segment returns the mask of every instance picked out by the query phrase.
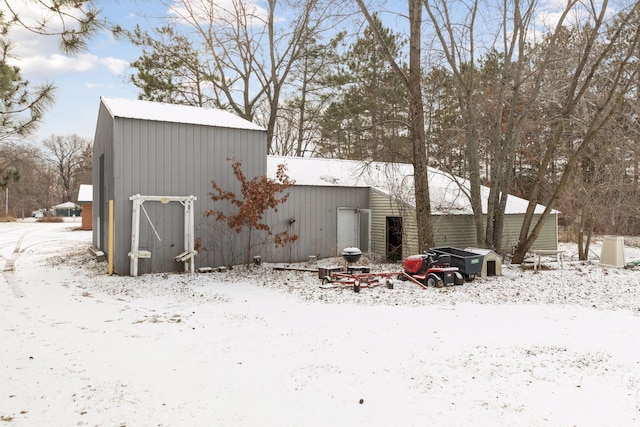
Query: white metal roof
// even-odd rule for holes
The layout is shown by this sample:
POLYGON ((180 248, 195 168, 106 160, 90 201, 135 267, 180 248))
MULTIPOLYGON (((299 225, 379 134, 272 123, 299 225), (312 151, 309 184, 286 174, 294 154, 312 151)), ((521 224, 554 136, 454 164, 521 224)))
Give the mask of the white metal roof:
POLYGON ((264 128, 224 110, 218 109, 211 109, 193 106, 181 105, 147 101, 105 97, 101 97, 101 101, 109 111, 113 117, 117 117, 135 119, 166 122, 181 123, 230 128, 253 130, 265 130, 264 128))
MULTIPOLYGON (((333 159, 267 156, 267 175, 272 178, 276 178, 276 171, 279 164, 286 164, 287 174, 297 185, 359 187, 373 188, 411 206, 415 206, 415 196, 413 188, 413 168, 412 164, 354 161, 333 159)), ((429 168, 428 175, 432 214, 473 214, 467 195, 470 187, 468 181, 434 168, 429 168)), ((509 194, 505 214, 522 214, 526 212, 529 201, 509 194)), ((490 188, 482 186, 483 212, 487 212, 487 201, 490 188)), ((542 213, 545 207, 538 204, 534 213, 542 213)), ((552 213, 559 213, 554 209, 552 213)))
POLYGON ((72 202, 69 201, 69 202, 62 203, 54 206, 51 208, 58 209, 74 209, 78 207, 78 206, 76 203, 72 202))
POLYGON ((93 186, 89 184, 81 184, 79 188, 78 197, 77 199, 78 203, 85 202, 92 202, 93 194, 93 186))

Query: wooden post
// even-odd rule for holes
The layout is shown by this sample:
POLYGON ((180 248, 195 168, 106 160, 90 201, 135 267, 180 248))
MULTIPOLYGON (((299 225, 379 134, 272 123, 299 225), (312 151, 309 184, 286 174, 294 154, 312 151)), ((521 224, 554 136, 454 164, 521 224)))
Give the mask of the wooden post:
POLYGON ((108 235, 108 274, 111 275, 113 274, 113 258, 114 237, 113 233, 114 225, 114 220, 113 216, 114 208, 114 202, 111 198, 109 201, 109 212, 108 235))

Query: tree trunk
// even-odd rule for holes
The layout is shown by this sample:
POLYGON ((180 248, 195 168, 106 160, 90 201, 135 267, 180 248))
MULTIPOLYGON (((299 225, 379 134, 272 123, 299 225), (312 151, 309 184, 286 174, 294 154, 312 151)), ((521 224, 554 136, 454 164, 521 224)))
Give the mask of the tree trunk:
POLYGON ((424 111, 421 84, 421 36, 422 14, 422 0, 408 0, 410 26, 408 91, 410 98, 410 130, 413 145, 414 185, 416 204, 416 214, 418 233, 418 250, 421 252, 435 245, 432 229, 431 210, 428 176, 428 166, 425 139, 424 111))
POLYGON ((437 7, 425 1, 425 7, 436 32, 437 37, 441 44, 448 64, 452 71, 456 82, 456 93, 464 124, 464 131, 466 146, 465 150, 469 181, 469 201, 473 212, 476 235, 476 241, 479 246, 485 246, 484 214, 482 208, 482 198, 480 174, 480 163, 478 155, 478 119, 474 97, 476 90, 477 71, 475 67, 474 25, 479 2, 475 0, 469 7, 469 22, 466 23, 468 32, 465 36, 470 44, 467 49, 469 57, 463 64, 455 52, 460 48, 457 44, 455 35, 457 31, 452 24, 447 8, 446 1, 441 2, 445 23, 440 22, 434 13, 433 7, 437 7), (439 27, 443 24, 444 28, 439 27))
POLYGON ((482 207, 482 200, 480 174, 480 166, 478 154, 478 139, 476 113, 471 105, 472 94, 467 94, 466 101, 469 105, 467 109, 468 121, 469 119, 468 129, 466 133, 467 137, 467 143, 466 152, 467 156, 470 190, 470 201, 473 213, 476 233, 476 243, 481 247, 485 245, 485 240, 484 217, 482 207))
POLYGON ((585 206, 583 205, 581 212, 579 228, 577 239, 578 247, 578 254, 579 260, 585 260, 586 258, 584 247, 584 238, 585 222, 586 218, 585 213, 585 206))
POLYGON ((245 263, 246 268, 249 268, 251 264, 251 260, 252 242, 252 227, 247 227, 248 231, 248 239, 246 256, 245 263))
POLYGON ((298 157, 303 157, 303 144, 305 125, 306 118, 305 115, 306 102, 308 79, 308 57, 305 53, 303 60, 304 62, 303 71, 301 93, 301 97, 298 112, 298 121, 297 128, 295 156, 298 157))
MULTIPOLYGON (((535 210, 538 204, 538 199, 547 170, 552 159, 552 155, 563 132, 564 127, 561 121, 557 125, 551 140, 547 145, 545 154, 541 163, 533 186, 529 195, 529 202, 522 223, 518 242, 515 247, 512 260, 512 264, 522 264, 527 253, 539 235, 543 224, 551 210, 551 203, 556 200, 557 196, 550 199, 543 213, 531 232, 529 233, 533 219, 535 210)), ((556 188, 556 194, 563 190, 568 180, 568 175, 573 162, 570 160, 566 167, 560 182, 556 188)), ((575 155, 572 159, 575 161, 575 155)))
POLYGON ((422 76, 421 65, 421 36, 422 14, 422 0, 408 0, 408 10, 410 29, 409 52, 409 72, 407 77, 393 57, 376 27, 372 17, 362 0, 355 0, 363 13, 392 68, 406 85, 410 100, 409 125, 409 131, 412 142, 413 150, 414 184, 418 241, 418 250, 422 252, 435 244, 432 228, 428 175, 428 160, 426 148, 424 110, 421 85, 422 76))
POLYGON ((580 226, 578 234, 578 244, 579 260, 584 261, 588 260, 589 247, 593 229, 593 210, 589 204, 590 203, 585 203, 581 209, 580 226))

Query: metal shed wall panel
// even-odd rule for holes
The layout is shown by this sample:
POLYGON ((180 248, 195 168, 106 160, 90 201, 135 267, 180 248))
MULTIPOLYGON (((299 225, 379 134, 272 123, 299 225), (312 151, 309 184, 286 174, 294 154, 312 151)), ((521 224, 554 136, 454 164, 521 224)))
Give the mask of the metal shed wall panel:
MULTIPOLYGON (((370 195, 370 207, 372 211, 372 251, 383 257, 386 255, 386 217, 393 216, 403 216, 403 257, 413 254, 418 253, 417 236, 417 227, 414 209, 405 207, 386 194, 372 189, 370 195)), ((449 246, 463 248, 477 246, 475 228, 472 215, 433 215, 432 218, 435 246, 449 246)), ((532 249, 557 249, 557 214, 551 214, 545 223, 538 238, 533 244, 532 249)), ((517 242, 524 214, 510 214, 505 217, 503 236, 503 250, 510 250, 517 242)), ((541 215, 535 214, 533 223, 535 223, 541 215)))
MULTIPOLYGON (((107 132, 96 137, 96 147, 113 144, 113 171, 106 171, 108 186, 113 185, 115 227, 114 268, 118 274, 129 274, 129 252, 131 248, 132 204, 128 197, 136 194, 160 196, 186 196, 193 195, 197 197, 194 207, 195 217, 195 237, 200 239, 204 247, 215 247, 217 251, 228 252, 230 248, 211 242, 218 237, 207 230, 209 224, 213 219, 204 217, 205 210, 211 208, 213 203, 209 196, 212 179, 227 190, 239 194, 241 187, 233 174, 229 158, 241 159, 243 172, 248 179, 266 173, 266 132, 261 130, 219 128, 207 126, 121 118, 116 117, 112 122, 113 135, 110 139, 107 132)), ((179 270, 183 267, 172 259, 184 250, 184 221, 183 206, 176 201, 166 205, 156 202, 145 202, 140 222, 140 247, 152 251, 151 259, 140 261, 140 273, 171 271, 179 270)), ((220 203, 217 208, 229 212, 229 203, 220 203)), ((196 267, 207 260, 196 257, 196 267)), ((101 247, 106 250, 106 239, 101 247)))
POLYGON ((337 207, 349 207, 367 209, 369 205, 369 188, 317 186, 294 186, 288 190, 290 195, 286 203, 278 207, 277 211, 269 211, 265 218, 265 222, 269 224, 273 234, 284 231, 300 236, 297 241, 284 247, 276 248, 271 244, 265 245, 254 253, 261 256, 264 260, 274 262, 278 261, 293 262, 306 261, 311 254, 321 258, 340 256, 337 247, 337 207))

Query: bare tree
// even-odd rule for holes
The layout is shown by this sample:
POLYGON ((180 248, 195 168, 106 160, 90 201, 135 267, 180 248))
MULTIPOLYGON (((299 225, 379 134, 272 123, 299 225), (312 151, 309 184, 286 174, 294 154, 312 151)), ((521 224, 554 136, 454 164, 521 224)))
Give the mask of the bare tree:
MULTIPOLYGON (((542 157, 534 183, 528 195, 529 202, 520 233, 519 240, 514 250, 512 262, 520 264, 538 236, 555 203, 567 187, 576 164, 587 149, 597 143, 599 135, 614 115, 625 96, 634 87, 638 74, 638 67, 633 64, 640 39, 640 27, 638 20, 640 12, 640 4, 636 2, 628 9, 617 15, 614 20, 609 20, 608 1, 604 0, 599 9, 594 3, 590 9, 584 10, 586 23, 574 29, 581 32, 583 38, 578 51, 574 53, 575 61, 569 71, 564 89, 561 93, 559 108, 550 126, 551 132, 546 142, 542 157), (579 107, 583 106, 587 100, 587 113, 581 115, 582 128, 573 145, 574 147, 565 160, 564 168, 557 182, 550 182, 546 177, 557 149, 564 140, 566 125, 576 118, 579 107), (545 209, 534 224, 534 215, 543 187, 552 186, 552 192, 546 203, 545 209), (588 100, 592 88, 598 95, 588 100), (599 79, 600 73, 606 73, 606 78, 599 79)), ((567 58, 553 57, 557 61, 566 61, 567 58)))
POLYGON ((470 184, 470 200, 474 215, 478 243, 483 243, 484 237, 483 219, 480 187, 479 160, 477 156, 478 150, 478 135, 477 113, 475 107, 475 88, 476 84, 475 61, 475 24, 477 17, 479 0, 474 0, 463 6, 464 11, 460 28, 465 36, 458 40, 459 34, 452 21, 448 3, 444 1, 431 1, 425 0, 424 4, 438 40, 441 44, 443 53, 454 77, 456 91, 461 113, 464 118, 464 128, 466 151, 470 184), (468 41, 468 46, 463 45, 464 40, 468 41))
MULTIPOLYGON (((464 1, 451 4, 443 0, 423 0, 446 64, 452 75, 461 117, 470 187, 469 194, 476 230, 476 239, 479 244, 501 249, 502 232, 507 199, 512 186, 514 165, 524 126, 533 108, 537 105, 540 86, 545 78, 545 60, 537 68, 533 68, 529 56, 532 21, 538 12, 535 1, 524 2, 506 1, 493 10, 487 10, 487 5, 477 0, 464 1), (481 186, 480 137, 486 138, 490 155, 484 162, 489 174, 486 178, 490 185, 486 212, 482 211, 481 186), (485 67, 481 71, 477 67, 476 52, 484 52, 485 67), (491 104, 490 115, 486 109, 488 98, 491 104)), ((567 15, 575 3, 573 0, 568 2, 558 19, 554 34, 561 28, 567 15)), ((551 47, 556 40, 553 35, 549 40, 551 47)))
POLYGON ((51 172, 51 168, 42 159, 42 154, 40 148, 22 144, 0 143, 0 170, 9 168, 19 175, 19 180, 9 183, 9 206, 4 206, 3 213, 7 210, 16 217, 22 214, 30 215, 32 210, 51 206, 55 200, 51 198, 51 184, 54 180, 54 176, 51 172))
MULTIPOLYGON (((632 89, 622 96, 622 104, 616 107, 610 119, 577 160, 566 191, 560 195, 555 205, 562 213, 562 224, 571 237, 577 239, 579 259, 586 260, 588 256, 592 233, 634 235, 638 234, 637 205, 638 182, 636 181, 638 134, 640 130, 637 119, 637 82, 632 89)), ((578 106, 572 119, 565 124, 565 140, 556 151, 556 162, 562 162, 571 155, 580 141, 584 125, 588 122, 594 106, 598 104, 603 91, 602 86, 612 75, 605 69, 596 76, 592 87, 578 106)), ((562 172, 552 163, 549 175, 550 180, 559 180, 562 172)), ((566 46, 572 46, 580 37, 576 31, 567 41, 566 46)))
POLYGON ((334 0, 313 0, 302 2, 291 0, 269 0, 260 4, 238 0, 230 0, 226 2, 195 2, 187 0, 178 0, 166 4, 173 12, 173 16, 166 18, 172 22, 177 19, 188 27, 186 38, 191 41, 190 51, 199 52, 200 79, 198 83, 204 86, 213 93, 216 105, 229 109, 245 119, 263 124, 267 130, 268 153, 273 151, 279 110, 291 87, 294 68, 309 51, 307 47, 331 29, 332 19, 339 15, 341 9, 334 0), (287 15, 286 25, 280 23, 280 14, 287 15))
POLYGON ((71 201, 80 184, 79 177, 87 175, 86 170, 91 158, 87 159, 87 154, 91 152, 91 147, 92 141, 74 134, 67 136, 52 136, 43 142, 43 145, 47 151, 47 156, 45 157, 56 171, 58 180, 61 187, 61 196, 62 202, 66 202, 71 201))
POLYGON ((531 178, 522 195, 530 201, 512 262, 520 262, 537 237, 556 200, 566 186, 566 178, 550 182, 547 175, 551 167, 559 166, 569 176, 575 161, 586 146, 574 150, 560 162, 553 161, 561 142, 567 135, 564 130, 596 81, 595 76, 606 68, 611 79, 597 87, 601 95, 587 117, 580 118, 586 124, 579 139, 593 141, 614 110, 628 81, 630 53, 636 37, 632 18, 638 5, 634 3, 614 21, 607 22, 609 11, 607 1, 600 4, 570 0, 560 7, 552 26, 542 28, 536 19, 540 14, 538 2, 507 1, 489 11, 490 5, 476 0, 451 3, 439 0, 423 0, 447 67, 453 75, 467 151, 467 164, 470 183, 470 198, 474 213, 478 242, 500 249, 507 197, 513 187, 516 162, 524 141, 530 139, 540 142, 525 166, 532 171, 531 178), (490 192, 487 202, 486 230, 483 234, 479 171, 482 166, 477 155, 480 138, 487 138, 491 155, 485 163, 489 174, 490 192), (564 37, 568 33, 582 32, 584 37, 572 52, 563 50, 564 37), (476 52, 484 52, 484 60, 494 58, 484 70, 477 69, 476 52), (530 126, 531 116, 538 113, 539 135, 532 135, 530 126), (533 227, 537 203, 547 203, 547 208, 533 227), (556 75, 557 66, 571 62, 565 74, 556 75), (491 110, 486 108, 486 99, 491 99, 491 110), (544 39, 536 41, 534 37, 541 34, 544 39))

